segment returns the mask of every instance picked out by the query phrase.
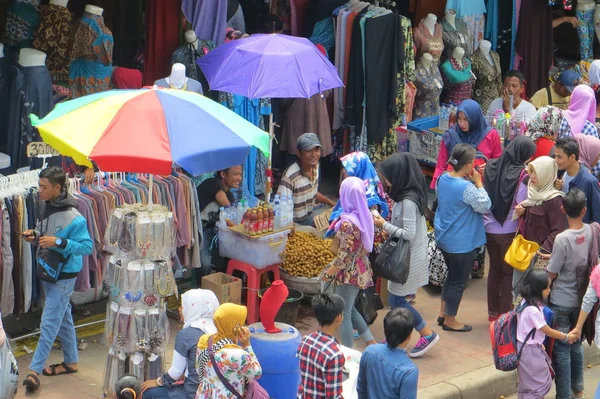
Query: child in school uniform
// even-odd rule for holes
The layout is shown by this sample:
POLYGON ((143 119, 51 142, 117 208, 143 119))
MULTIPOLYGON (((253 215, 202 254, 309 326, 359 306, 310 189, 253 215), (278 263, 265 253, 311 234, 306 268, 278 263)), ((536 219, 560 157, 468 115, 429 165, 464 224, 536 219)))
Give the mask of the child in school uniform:
POLYGON ((543 310, 544 304, 550 293, 550 280, 546 272, 542 270, 530 270, 525 274, 520 289, 520 293, 523 299, 520 306, 527 306, 518 314, 517 331, 518 349, 522 349, 517 370, 518 382, 518 399, 542 399, 550 390, 552 385, 551 368, 551 361, 545 351, 543 344, 546 336, 568 343, 578 339, 575 333, 566 334, 548 326, 544 317, 543 310), (532 330, 536 331, 527 341, 528 336, 532 330))

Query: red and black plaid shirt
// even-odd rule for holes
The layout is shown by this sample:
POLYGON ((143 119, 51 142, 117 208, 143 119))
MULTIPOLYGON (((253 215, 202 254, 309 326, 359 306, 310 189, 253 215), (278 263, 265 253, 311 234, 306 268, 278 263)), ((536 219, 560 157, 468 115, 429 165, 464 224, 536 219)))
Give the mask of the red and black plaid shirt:
POLYGON ((298 349, 298 354, 302 379, 299 389, 298 396, 299 399, 315 399, 319 398, 338 399, 343 399, 342 392, 343 374, 343 370, 345 363, 345 358, 339 347, 335 338, 320 331, 317 331, 304 337, 298 349))

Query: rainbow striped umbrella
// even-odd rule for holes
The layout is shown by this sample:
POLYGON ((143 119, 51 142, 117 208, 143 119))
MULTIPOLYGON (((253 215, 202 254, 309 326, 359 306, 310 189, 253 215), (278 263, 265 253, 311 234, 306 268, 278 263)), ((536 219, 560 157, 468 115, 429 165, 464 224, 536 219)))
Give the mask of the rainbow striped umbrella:
POLYGON ((168 89, 145 88, 138 90, 114 90, 93 94, 61 103, 43 119, 30 115, 33 126, 37 127, 44 141, 63 155, 72 157, 77 164, 91 166, 90 160, 95 162, 101 170, 166 175, 171 173, 173 165, 178 165, 193 175, 197 175, 243 164, 250 147, 254 146, 269 156, 269 135, 225 107, 197 93, 168 89))

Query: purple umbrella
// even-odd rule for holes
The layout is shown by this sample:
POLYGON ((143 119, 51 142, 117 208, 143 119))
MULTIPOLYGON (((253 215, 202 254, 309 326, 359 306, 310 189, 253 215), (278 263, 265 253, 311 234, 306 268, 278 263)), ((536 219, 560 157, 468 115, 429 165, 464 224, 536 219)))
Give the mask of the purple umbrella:
POLYGON ((314 44, 307 39, 280 34, 255 34, 250 37, 233 41, 220 46, 197 61, 208 81, 211 89, 245 96, 249 98, 309 98, 315 94, 330 89, 343 86, 336 69, 314 44))

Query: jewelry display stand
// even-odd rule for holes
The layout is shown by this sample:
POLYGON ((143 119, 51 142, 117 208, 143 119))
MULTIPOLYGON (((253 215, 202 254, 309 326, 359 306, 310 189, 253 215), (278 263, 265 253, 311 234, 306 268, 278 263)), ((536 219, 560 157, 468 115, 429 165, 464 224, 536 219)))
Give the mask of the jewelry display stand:
POLYGON ((174 255, 175 229, 173 214, 165 207, 155 205, 151 208, 136 204, 117 208, 110 217, 105 236, 104 249, 110 254, 103 283, 103 289, 109 296, 107 308, 103 343, 110 347, 106 362, 102 397, 106 399, 116 399, 115 384, 123 374, 133 374, 141 381, 155 379, 164 374, 164 353, 169 337, 169 324, 166 311, 166 301, 169 296, 177 295, 177 288, 173 274, 171 260, 174 255))

